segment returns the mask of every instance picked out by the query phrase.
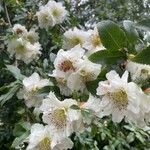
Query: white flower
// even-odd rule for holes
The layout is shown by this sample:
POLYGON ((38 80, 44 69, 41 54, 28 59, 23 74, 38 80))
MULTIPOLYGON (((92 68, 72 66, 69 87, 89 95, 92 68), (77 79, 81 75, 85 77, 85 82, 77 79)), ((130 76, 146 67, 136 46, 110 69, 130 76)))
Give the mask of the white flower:
POLYGON ((51 76, 55 77, 58 83, 58 85, 60 89, 61 93, 67 96, 69 96, 71 93, 70 89, 67 86, 67 80, 71 73, 75 72, 77 70, 77 66, 76 64, 80 61, 83 56, 85 51, 78 45, 77 46, 73 48, 70 50, 66 51, 62 50, 62 49, 58 51, 57 56, 54 62, 54 64, 55 70, 54 70, 52 75, 51 76))
POLYGON ((74 127, 76 127, 80 128, 80 126, 78 125, 83 124, 79 121, 81 121, 81 115, 79 110, 75 110, 70 108, 70 106, 75 105, 77 105, 77 103, 75 100, 71 99, 66 99, 63 101, 59 101, 54 94, 55 93, 50 92, 47 98, 43 100, 43 102, 40 108, 43 113, 43 122, 48 124, 52 131, 55 132, 55 136, 58 137, 67 137, 71 135, 74 131, 79 130, 74 127))
POLYGON ((29 63, 33 60, 37 60, 39 57, 40 54, 41 56, 41 50, 40 52, 41 46, 39 43, 40 42, 37 42, 33 44, 32 44, 28 42, 25 47, 26 47, 26 52, 24 52, 24 55, 17 53, 16 54, 16 59, 18 59, 24 61, 25 63, 29 63))
POLYGON ((7 50, 10 54, 10 58, 11 57, 15 55, 15 56, 17 60, 21 60, 25 62, 27 64, 31 62, 33 60, 38 58, 41 53, 40 51, 41 47, 40 43, 38 41, 39 38, 37 33, 36 33, 34 29, 32 29, 28 32, 25 27, 19 24, 15 24, 13 28, 13 32, 16 33, 7 41, 8 47, 7 45, 7 50))
POLYGON ((79 44, 82 46, 85 42, 89 35, 89 33, 82 30, 80 30, 75 27, 72 31, 72 29, 70 29, 64 33, 64 37, 63 46, 65 49, 69 49, 74 47, 75 46, 79 44))
POLYGON ((47 7, 45 7, 41 6, 40 9, 40 11, 35 14, 37 15, 40 28, 44 28, 48 29, 50 26, 54 26, 55 24, 54 19, 51 13, 50 12, 49 8, 47 7))
POLYGON ((51 132, 48 126, 44 126, 41 124, 34 124, 33 126, 32 124, 31 130, 31 134, 29 136, 29 143, 27 149, 28 150, 49 150, 49 149, 53 150, 62 149, 66 150, 70 148, 70 150, 73 146, 73 143, 72 142, 69 138, 59 139, 59 140, 54 138, 53 135, 54 133, 51 132))
POLYGON ((126 67, 126 68, 131 74, 132 80, 136 82, 137 82, 141 80, 143 81, 147 79, 150 79, 150 65, 141 64, 132 62, 133 61, 128 61, 126 67))
POLYGON ((98 31, 97 27, 95 27, 94 30, 92 30, 86 31, 90 34, 89 35, 84 44, 83 43, 83 47, 87 49, 90 53, 90 54, 96 52, 97 51, 104 50, 105 49, 102 44, 101 41, 98 31))
POLYGON ((57 56, 54 62, 54 65, 55 69, 53 72, 52 76, 56 78, 58 85, 60 89, 61 94, 68 96, 73 92, 76 91, 80 91, 82 92, 87 89, 86 88, 85 84, 86 82, 95 80, 99 74, 101 70, 101 66, 102 65, 93 63, 90 61, 85 57, 83 58, 84 53, 85 51, 79 46, 81 45, 78 45, 76 46, 70 50, 67 51, 61 50, 57 53, 57 56))
POLYGON ((127 81, 128 77, 128 73, 127 71, 123 74, 121 78, 119 76, 115 71, 110 71, 110 72, 106 74, 106 76, 108 80, 106 81, 101 81, 97 89, 97 95, 101 95, 102 97, 101 106, 100 106, 102 113, 101 111, 102 116, 107 116, 111 114, 112 116, 112 120, 115 122, 121 122, 124 117, 126 121, 130 121, 136 123, 143 119, 142 117, 141 119, 141 112, 143 111, 141 107, 142 103, 143 103, 141 98, 143 94, 142 90, 134 83, 132 82, 128 83, 127 81))
POLYGON ((38 34, 39 33, 35 32, 35 29, 31 29, 30 31, 25 34, 25 38, 31 43, 33 44, 37 42, 38 42, 39 38, 38 34))
POLYGON ((25 28, 26 27, 19 24, 15 24, 13 28, 13 32, 18 35, 22 35, 27 33, 27 29, 25 28))
POLYGON ((66 73, 71 73, 75 71, 76 69, 76 64, 83 56, 85 51, 78 45, 77 46, 71 49, 72 50, 65 51, 62 49, 58 51, 57 56, 54 62, 54 65, 55 69, 59 71, 68 74, 66 73))
POLYGON ((21 60, 25 62, 26 63, 30 63, 33 59, 37 59, 39 57, 37 56, 41 54, 40 49, 41 49, 41 45, 37 42, 33 44, 32 44, 24 39, 20 37, 21 38, 15 39, 11 39, 8 43, 8 49, 7 49, 10 54, 11 58, 14 54, 17 60, 21 60))
POLYGON ((50 9, 49 10, 51 13, 54 19, 55 24, 59 24, 63 22, 66 18, 68 13, 65 8, 66 7, 63 7, 62 3, 53 1, 49 1, 46 6, 50 9))
POLYGON ((67 82, 67 86, 73 91, 82 91, 83 93, 83 89, 84 90, 86 86, 85 85, 86 82, 95 80, 98 76, 101 70, 101 65, 99 64, 91 63, 93 62, 89 61, 85 56, 83 60, 78 61, 77 65, 76 65, 78 69, 69 76, 67 82))
POLYGON ((37 15, 40 28, 43 28, 48 29, 49 27, 53 27, 54 25, 62 23, 66 18, 67 16, 67 12, 65 8, 65 7, 62 6, 62 3, 53 1, 49 1, 45 6, 41 6, 40 9, 36 14, 37 15))
POLYGON ((35 94, 37 91, 45 86, 51 85, 50 84, 50 83, 48 79, 41 79, 39 75, 40 74, 34 73, 29 77, 24 78, 23 83, 23 97, 25 100, 26 105, 29 107, 38 107, 42 102, 42 98, 44 97, 39 97, 35 94))

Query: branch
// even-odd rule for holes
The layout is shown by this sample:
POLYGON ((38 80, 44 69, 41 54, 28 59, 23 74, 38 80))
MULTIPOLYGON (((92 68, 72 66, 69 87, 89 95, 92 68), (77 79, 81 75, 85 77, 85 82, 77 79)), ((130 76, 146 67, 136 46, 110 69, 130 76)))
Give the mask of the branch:
POLYGON ((9 15, 6 4, 5 3, 4 1, 4 7, 6 15, 7 20, 10 26, 12 26, 9 15))

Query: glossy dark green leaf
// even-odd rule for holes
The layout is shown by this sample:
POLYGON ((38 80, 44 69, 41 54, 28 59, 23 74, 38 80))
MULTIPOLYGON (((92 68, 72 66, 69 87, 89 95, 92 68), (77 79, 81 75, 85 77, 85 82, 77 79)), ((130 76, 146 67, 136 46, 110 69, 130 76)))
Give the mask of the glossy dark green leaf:
POLYGON ((120 51, 116 51, 102 50, 104 51, 99 51, 95 53, 94 53, 89 57, 89 61, 90 60, 95 63, 102 63, 102 64, 106 63, 108 65, 113 64, 117 62, 117 60, 125 59, 126 57, 125 53, 120 51))
POLYGON ((98 23, 97 26, 99 33, 102 43, 106 49, 112 50, 116 50, 121 49, 127 46, 127 38, 125 32, 115 23, 111 21, 102 21, 98 23))

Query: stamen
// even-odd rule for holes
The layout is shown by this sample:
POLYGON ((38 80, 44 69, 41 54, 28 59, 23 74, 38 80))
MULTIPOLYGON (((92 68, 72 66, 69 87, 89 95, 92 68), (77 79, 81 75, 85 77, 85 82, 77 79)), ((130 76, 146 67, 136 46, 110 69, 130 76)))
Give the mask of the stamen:
POLYGON ((52 12, 53 16, 58 17, 61 15, 62 11, 60 9, 56 8, 54 8, 52 12))
POLYGON ((74 36, 71 40, 71 44, 72 42, 74 46, 75 45, 81 44, 82 45, 83 44, 82 40, 78 37, 74 36))
POLYGON ((72 61, 68 60, 63 61, 59 66, 59 69, 65 72, 70 71, 68 70, 73 70, 74 72, 75 69, 73 65, 72 61))
POLYGON ((92 43, 94 47, 95 47, 101 44, 101 39, 100 41, 99 35, 96 34, 95 36, 94 33, 91 37, 92 43))
POLYGON ((22 30, 18 28, 16 31, 17 34, 22 34, 24 32, 22 30))
POLYGON ((59 109, 57 109, 53 111, 50 115, 51 122, 52 122, 57 129, 63 129, 66 125, 67 117, 66 119, 65 109, 63 108, 59 109))
POLYGON ((38 146, 38 149, 43 150, 51 150, 50 146, 51 142, 49 138, 47 137, 45 137, 40 143, 38 146))
POLYGON ((95 74, 90 72, 86 72, 86 71, 82 69, 80 72, 80 76, 81 75, 84 82, 90 81, 95 79, 95 74))
POLYGON ((119 90, 114 91, 116 92, 109 93, 109 97, 113 100, 114 104, 118 107, 119 110, 126 109, 128 104, 128 98, 127 94, 123 89, 119 89, 119 90))

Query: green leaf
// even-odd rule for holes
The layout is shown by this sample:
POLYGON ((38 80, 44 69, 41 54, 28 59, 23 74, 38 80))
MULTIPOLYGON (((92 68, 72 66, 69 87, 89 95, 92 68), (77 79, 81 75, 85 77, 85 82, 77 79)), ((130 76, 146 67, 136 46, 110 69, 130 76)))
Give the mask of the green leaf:
POLYGON ((16 137, 18 137, 22 135, 26 130, 18 123, 19 124, 16 124, 13 131, 13 135, 16 137))
POLYGON ((26 76, 22 75, 19 68, 15 66, 11 65, 6 65, 8 70, 10 71, 15 78, 19 80, 23 80, 25 77, 26 76))
POLYGON ((102 43, 106 49, 112 50, 116 50, 121 49, 125 47, 126 47, 127 43, 127 38, 125 32, 115 23, 111 21, 102 21, 98 23, 97 26, 100 36, 102 43))
POLYGON ((13 135, 17 137, 21 136, 21 135, 27 131, 29 131, 31 127, 31 124, 28 122, 21 122, 23 121, 20 122, 16 124, 15 125, 14 129, 13 130, 13 135))
POLYGON ((38 96, 45 96, 48 95, 48 94, 50 91, 55 91, 55 86, 52 85, 52 82, 50 82, 50 86, 46 86, 40 89, 34 93, 38 96), (52 85, 52 86, 51 85, 52 85))
POLYGON ((20 122, 16 124, 15 123, 15 128, 13 130, 13 135, 16 136, 17 136, 13 142, 11 146, 13 148, 17 147, 24 142, 24 140, 28 137, 30 133, 31 125, 29 122, 24 122, 22 121, 20 122))
POLYGON ((16 81, 9 84, 10 85, 5 85, 1 87, 0 88, 0 92, 5 90, 8 89, 12 88, 13 87, 18 83, 20 82, 16 81))
POLYGON ((101 50, 103 51, 99 51, 95 53, 93 53, 93 54, 89 56, 89 60, 95 63, 99 63, 106 64, 108 65, 113 64, 117 62, 117 60, 121 60, 122 58, 126 58, 126 56, 123 52, 119 51, 113 51, 105 50, 101 50))
POLYGON ((7 91, 9 92, 0 96, 0 104, 3 105, 5 104, 3 103, 5 103, 14 96, 20 87, 19 84, 14 85, 9 91, 7 91))
POLYGON ((142 143, 146 142, 145 141, 145 139, 139 132, 135 132, 135 135, 138 140, 142 143))
POLYGON ((36 94, 41 94, 46 93, 47 94, 52 90, 53 86, 46 86, 42 88, 37 91, 36 94))
POLYGON ((15 139, 12 144, 11 147, 13 148, 17 147, 26 140, 27 136, 28 137, 30 133, 31 132, 27 131, 25 133, 20 136, 16 138, 15 139))
POLYGON ((127 142, 131 143, 132 142, 135 140, 135 134, 132 132, 130 132, 127 137, 127 142))
POLYGON ((73 105, 69 108, 76 110, 79 110, 80 109, 79 106, 75 105, 73 105))
POLYGON ((89 110, 82 109, 81 112, 81 113, 83 117, 83 122, 89 125, 91 124, 93 116, 91 111, 89 110))
POLYGON ((125 29, 126 35, 129 42, 130 43, 132 44, 133 42, 133 44, 138 40, 139 36, 139 35, 135 27, 135 26, 134 22, 128 20, 124 20, 126 21, 123 21, 123 25, 125 29))
POLYGON ((150 46, 144 49, 133 58, 130 60, 137 63, 147 64, 150 64, 150 46))

